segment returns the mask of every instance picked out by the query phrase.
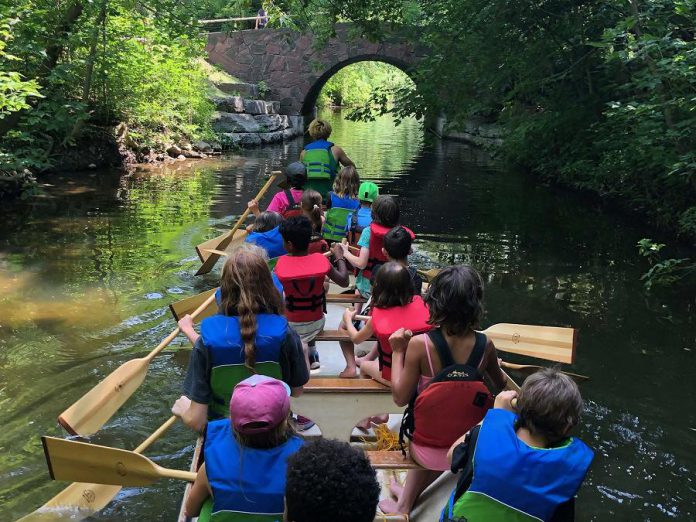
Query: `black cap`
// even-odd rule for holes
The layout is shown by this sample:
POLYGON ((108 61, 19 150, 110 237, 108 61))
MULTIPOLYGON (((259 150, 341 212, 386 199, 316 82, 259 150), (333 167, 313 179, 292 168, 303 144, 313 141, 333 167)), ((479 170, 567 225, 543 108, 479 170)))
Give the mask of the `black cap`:
POLYGON ((297 161, 292 163, 287 166, 285 172, 286 178, 291 185, 300 185, 304 184, 307 180, 307 175, 306 166, 301 162, 297 161))

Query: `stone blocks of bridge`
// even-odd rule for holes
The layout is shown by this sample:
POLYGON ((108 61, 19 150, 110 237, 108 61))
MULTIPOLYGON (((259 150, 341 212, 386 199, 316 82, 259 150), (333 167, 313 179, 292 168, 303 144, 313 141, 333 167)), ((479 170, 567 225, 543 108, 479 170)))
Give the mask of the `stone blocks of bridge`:
POLYGON ((323 47, 316 46, 312 36, 283 29, 248 30, 229 33, 210 33, 206 47, 209 62, 220 66, 232 75, 252 85, 264 81, 270 89, 271 98, 280 100, 280 112, 289 115, 309 114, 324 83, 343 66, 362 60, 376 60, 388 62, 408 72, 423 55, 424 51, 405 40, 395 37, 383 42, 373 42, 354 36, 349 25, 340 23, 336 28, 336 35, 323 47))

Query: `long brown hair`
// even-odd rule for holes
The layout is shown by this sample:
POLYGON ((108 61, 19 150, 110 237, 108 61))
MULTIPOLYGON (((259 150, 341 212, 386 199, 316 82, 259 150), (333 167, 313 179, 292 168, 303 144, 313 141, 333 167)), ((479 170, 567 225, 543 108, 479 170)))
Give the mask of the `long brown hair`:
POLYGON ((310 220, 312 227, 313 235, 321 232, 322 228, 322 219, 321 221, 322 213, 322 196, 315 190, 308 189, 304 191, 301 201, 301 208, 305 216, 310 220))
POLYGON ((262 312, 281 315, 284 311, 282 299, 272 280, 265 252, 262 248, 251 244, 244 244, 231 252, 224 266, 220 283, 221 297, 220 309, 223 314, 229 316, 239 315, 241 337, 244 344, 245 360, 245 366, 254 372, 256 359, 255 346, 255 340, 257 328, 256 315, 262 312))
POLYGON ((354 166, 345 166, 339 171, 334 180, 332 188, 334 193, 339 197, 357 198, 360 182, 360 178, 356 169, 354 166))

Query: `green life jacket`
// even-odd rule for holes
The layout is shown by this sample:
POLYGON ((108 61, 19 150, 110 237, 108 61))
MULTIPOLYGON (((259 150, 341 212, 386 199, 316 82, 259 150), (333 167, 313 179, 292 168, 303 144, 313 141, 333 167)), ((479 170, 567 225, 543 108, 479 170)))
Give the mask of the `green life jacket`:
POLYGON ((331 149, 334 144, 325 140, 318 140, 307 145, 304 149, 303 162, 307 168, 307 175, 308 181, 317 180, 329 180, 333 178, 338 171, 338 163, 334 157, 331 149))

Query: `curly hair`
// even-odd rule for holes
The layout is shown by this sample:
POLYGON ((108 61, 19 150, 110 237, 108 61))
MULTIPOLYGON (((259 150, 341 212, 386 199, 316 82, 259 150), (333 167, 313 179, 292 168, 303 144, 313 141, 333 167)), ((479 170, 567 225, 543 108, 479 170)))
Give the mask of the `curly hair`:
POLYGON ((308 125, 308 132, 310 136, 313 140, 317 140, 321 139, 326 140, 331 135, 332 129, 331 125, 327 121, 320 119, 315 119, 308 125))
POLYGON ((334 180, 332 188, 333 192, 339 197, 357 198, 360 182, 360 178, 356 169, 354 166, 346 166, 339 171, 334 180))
POLYGON ((484 313, 483 300, 483 282, 479 273, 472 267, 468 265, 457 265, 443 269, 431 283, 424 298, 430 312, 429 324, 439 326, 451 335, 461 335, 478 326, 484 313))
POLYGON ((286 520, 293 522, 372 522, 375 516, 380 490, 375 471, 363 451, 352 447, 346 442, 322 438, 306 444, 296 453, 288 459, 286 486, 286 520))

